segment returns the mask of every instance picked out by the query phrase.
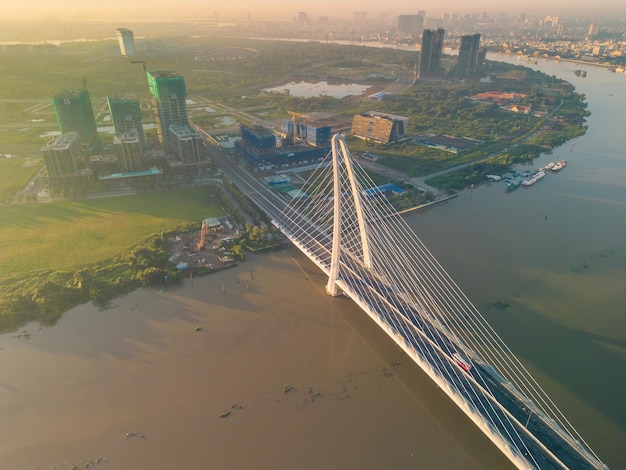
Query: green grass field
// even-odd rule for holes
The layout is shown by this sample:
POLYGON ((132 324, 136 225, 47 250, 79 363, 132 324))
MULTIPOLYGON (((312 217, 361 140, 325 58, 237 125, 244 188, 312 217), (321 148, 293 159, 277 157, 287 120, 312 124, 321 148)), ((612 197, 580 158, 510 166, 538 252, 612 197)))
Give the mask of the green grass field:
POLYGON ((41 159, 35 159, 18 156, 19 157, 5 158, 0 156, 0 202, 11 197, 25 185, 29 179, 40 167, 42 163, 41 159))
POLYGON ((111 258, 151 235, 190 222, 199 222, 206 217, 223 215, 221 209, 210 202, 205 189, 191 189, 71 202, 0 207, 0 285, 10 286, 13 282, 46 271, 69 271, 111 258))

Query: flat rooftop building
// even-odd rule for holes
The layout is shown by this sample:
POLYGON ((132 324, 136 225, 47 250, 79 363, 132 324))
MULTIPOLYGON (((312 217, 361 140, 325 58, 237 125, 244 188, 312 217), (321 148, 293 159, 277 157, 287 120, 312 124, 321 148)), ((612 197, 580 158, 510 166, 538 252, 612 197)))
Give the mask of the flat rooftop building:
POLYGON ((204 153, 205 145, 202 137, 192 126, 182 126, 172 125, 169 127, 170 139, 170 144, 173 152, 179 161, 186 163, 191 163, 200 162, 206 159, 204 153))
POLYGON ((374 111, 370 111, 354 116, 351 131, 355 137, 365 140, 369 140, 384 144, 399 140, 404 136, 408 118, 374 111))

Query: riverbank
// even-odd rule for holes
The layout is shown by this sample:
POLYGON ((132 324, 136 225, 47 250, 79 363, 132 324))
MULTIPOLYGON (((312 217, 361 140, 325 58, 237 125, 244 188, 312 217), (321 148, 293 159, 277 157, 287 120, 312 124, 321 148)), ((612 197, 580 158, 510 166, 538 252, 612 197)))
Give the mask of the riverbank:
POLYGON ((619 65, 603 63, 598 62, 581 60, 564 58, 559 57, 545 56, 528 56, 513 54, 505 54, 507 55, 516 56, 525 58, 544 59, 557 62, 566 62, 583 65, 588 65, 606 68, 615 71, 613 70, 620 67, 624 68, 624 65, 619 65))
POLYGON ((408 214, 423 209, 445 202, 458 196, 457 194, 453 194, 446 196, 430 202, 397 212, 401 215, 408 214))

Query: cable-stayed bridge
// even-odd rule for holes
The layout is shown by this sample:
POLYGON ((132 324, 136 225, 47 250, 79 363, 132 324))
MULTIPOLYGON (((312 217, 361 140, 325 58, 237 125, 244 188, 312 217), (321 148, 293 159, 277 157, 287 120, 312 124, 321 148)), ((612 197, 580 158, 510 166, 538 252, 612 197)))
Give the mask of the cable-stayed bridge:
POLYGON ((353 300, 396 342, 509 459, 517 468, 600 469, 607 468, 446 272, 379 190, 364 170, 353 159, 342 135, 335 135, 332 141, 332 150, 316 169, 301 190, 301 195, 289 202, 234 163, 216 155, 218 162, 228 177, 264 211, 278 228, 329 277, 327 290, 330 295, 344 294, 353 300))

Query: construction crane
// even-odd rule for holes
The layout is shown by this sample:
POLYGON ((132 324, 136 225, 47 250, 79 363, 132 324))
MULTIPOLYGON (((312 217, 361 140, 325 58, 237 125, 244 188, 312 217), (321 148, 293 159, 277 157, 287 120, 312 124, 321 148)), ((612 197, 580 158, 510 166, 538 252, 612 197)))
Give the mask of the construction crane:
POLYGON ((131 63, 134 64, 142 64, 143 71, 146 72, 146 62, 141 60, 132 60, 131 63))
POLYGON ((295 149, 297 142, 297 138, 296 117, 297 117, 303 120, 309 119, 309 116, 289 110, 286 111, 292 116, 292 130, 293 146, 295 149))
POLYGON ((197 250, 201 250, 204 246, 206 242, 206 238, 209 233, 209 226, 206 220, 203 220, 201 227, 200 236, 200 238, 197 244, 197 250))

